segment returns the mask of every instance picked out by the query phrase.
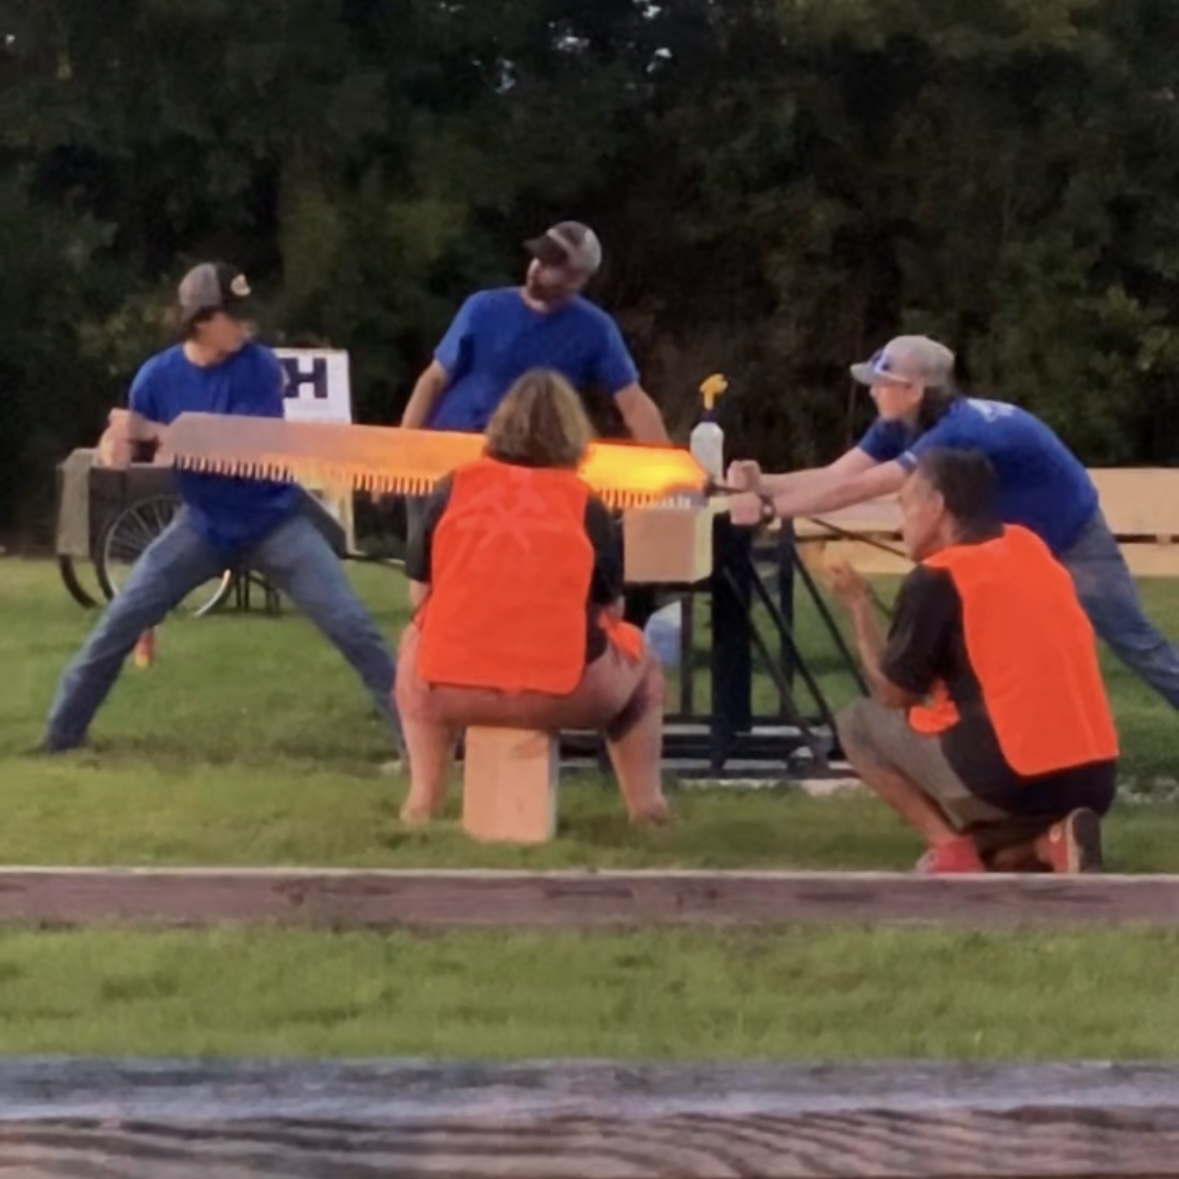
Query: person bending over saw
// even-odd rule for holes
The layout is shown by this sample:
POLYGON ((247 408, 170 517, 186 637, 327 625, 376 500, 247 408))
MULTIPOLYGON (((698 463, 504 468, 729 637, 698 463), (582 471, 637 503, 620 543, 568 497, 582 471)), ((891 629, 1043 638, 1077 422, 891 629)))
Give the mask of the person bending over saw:
MULTIPOLYGON (((63 675, 51 708, 43 748, 49 754, 71 750, 85 743, 90 725, 142 633, 160 623, 191 592, 229 568, 255 569, 288 596, 338 649, 364 684, 385 721, 400 756, 402 746, 399 722, 391 699, 396 667, 384 638, 352 588, 335 553, 302 509, 304 492, 296 485, 180 471, 176 473, 183 508, 135 562, 129 577, 63 675)), ((250 291, 247 279, 225 263, 202 263, 189 272, 180 283, 178 312, 185 334, 183 342, 147 360, 134 379, 129 396, 130 411, 115 411, 98 450, 112 465, 127 466, 135 442, 160 444, 163 428, 184 412, 283 417, 283 369, 273 351, 253 341, 246 313, 250 291)))
POLYGON ((727 475, 731 485, 746 493, 734 496, 730 509, 734 523, 750 525, 776 517, 801 517, 847 507, 898 491, 923 454, 933 448, 977 449, 987 456, 998 474, 1000 518, 1035 532, 1071 574, 1081 602, 1096 631, 1122 661, 1174 707, 1179 709, 1179 649, 1146 618, 1134 580, 1101 510, 1097 489, 1085 468, 1044 423, 1016 405, 960 395, 954 383, 955 355, 940 343, 920 336, 896 338, 870 360, 850 368, 855 381, 869 387, 879 416, 857 446, 826 467, 786 474, 763 474, 755 462, 734 462, 727 475))
POLYGON ((1004 871, 1095 871, 1101 868, 1100 820, 1115 799, 1118 740, 1097 658, 1095 637, 1067 572, 1033 532, 998 518, 998 476, 980 452, 932 449, 924 451, 900 492, 904 544, 917 566, 903 581, 888 638, 881 636, 866 582, 846 565, 831 570, 832 589, 850 610, 870 698, 858 700, 840 714, 836 723, 845 754, 866 785, 923 837, 929 849, 918 869, 933 873, 1004 871))

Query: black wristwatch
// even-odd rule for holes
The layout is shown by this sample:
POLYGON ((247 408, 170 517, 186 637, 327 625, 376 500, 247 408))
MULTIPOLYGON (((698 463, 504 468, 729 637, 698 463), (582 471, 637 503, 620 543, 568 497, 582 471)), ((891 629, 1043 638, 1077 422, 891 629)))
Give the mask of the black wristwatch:
POLYGON ((762 504, 761 521, 764 525, 772 522, 777 518, 777 514, 772 497, 764 494, 758 494, 762 504))

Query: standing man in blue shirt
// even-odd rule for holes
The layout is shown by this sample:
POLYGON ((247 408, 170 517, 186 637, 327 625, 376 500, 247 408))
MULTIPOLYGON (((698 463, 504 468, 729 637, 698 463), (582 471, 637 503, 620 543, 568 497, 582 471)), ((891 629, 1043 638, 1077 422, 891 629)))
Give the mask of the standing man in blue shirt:
MULTIPOLYGON (((352 588, 335 553, 300 507, 303 493, 297 485, 178 471, 176 475, 183 508, 133 565, 130 576, 64 674, 50 712, 43 749, 54 754, 83 745, 93 718, 108 694, 141 633, 157 625, 193 590, 230 567, 255 569, 288 595, 343 655, 364 684, 386 722, 400 757, 403 748, 400 726, 391 695, 395 679, 395 663, 384 638, 352 588)), ((127 465, 134 442, 160 443, 163 428, 186 412, 282 418, 284 373, 274 353, 254 340, 244 315, 250 291, 247 279, 225 263, 202 263, 189 272, 179 285, 179 312, 185 340, 151 358, 139 370, 130 390, 130 413, 114 412, 99 452, 114 456, 113 465, 127 465)))
MULTIPOLYGON (((402 427, 481 433, 514 383, 531 369, 557 370, 583 396, 593 388, 611 397, 633 439, 646 444, 668 444, 669 437, 658 407, 641 386, 637 367, 612 316, 583 296, 583 290, 602 265, 602 246, 594 231, 582 223, 565 220, 524 245, 532 257, 522 285, 475 292, 463 304, 413 390, 402 419, 402 427)), ((627 593, 627 619, 641 627, 655 610, 655 594, 640 587, 627 593)), ((424 497, 409 497, 406 502, 407 528, 411 538, 421 526, 424 497)))
POLYGON ((581 294, 602 263, 602 249, 597 235, 582 223, 565 221, 525 245, 532 257, 523 285, 479 291, 465 301, 435 352, 434 359, 418 379, 402 418, 402 427, 481 433, 515 381, 533 368, 558 370, 582 395, 594 387, 612 397, 630 434, 641 443, 668 443, 668 435, 658 407, 640 385, 636 365, 613 318, 581 294))
POLYGON ((899 337, 866 362, 851 367, 853 378, 870 389, 879 417, 857 445, 827 467, 781 475, 763 475, 755 463, 735 463, 729 471, 730 484, 747 492, 732 499, 732 520, 740 525, 833 511, 898 491, 924 452, 933 448, 980 450, 991 462, 1000 480, 999 512, 1004 523, 1019 524, 1038 534, 1072 576, 1080 600, 1097 633, 1124 662, 1173 706, 1179 709, 1179 649, 1147 619, 1131 573, 1102 513, 1097 490, 1085 468, 1042 421, 1015 405, 960 396, 954 386, 955 356, 948 348, 926 337, 899 337))

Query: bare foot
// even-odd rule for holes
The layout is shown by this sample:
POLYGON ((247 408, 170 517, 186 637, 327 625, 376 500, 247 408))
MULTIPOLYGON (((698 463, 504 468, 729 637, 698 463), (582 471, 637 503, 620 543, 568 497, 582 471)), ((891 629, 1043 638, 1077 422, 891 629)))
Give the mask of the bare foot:
POLYGON ((412 826, 424 826, 434 821, 438 816, 439 807, 433 806, 407 798, 400 811, 400 818, 403 823, 412 826))
POLYGON ((669 804, 665 799, 661 798, 642 807, 634 809, 630 812, 630 820, 634 825, 643 826, 663 825, 671 822, 672 816, 669 804))

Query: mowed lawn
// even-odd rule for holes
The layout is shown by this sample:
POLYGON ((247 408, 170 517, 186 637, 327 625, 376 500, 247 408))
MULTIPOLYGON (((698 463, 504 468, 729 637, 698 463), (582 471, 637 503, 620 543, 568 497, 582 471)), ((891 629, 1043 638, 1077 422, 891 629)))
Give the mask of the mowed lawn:
MULTIPOLYGON (((391 752, 368 699, 336 651, 288 607, 279 618, 229 612, 201 619, 177 615, 160 630, 157 665, 144 671, 129 663, 94 727, 94 751, 48 759, 33 754, 58 676, 97 617, 69 600, 51 563, 0 559, 0 774, 5 820, 0 826, 0 863, 441 866, 658 866, 909 869, 920 850, 915 839, 870 798, 811 799, 796 791, 670 789, 677 821, 664 832, 630 831, 611 782, 593 777, 562 782, 560 838, 544 849, 476 847, 457 828, 459 790, 453 790, 449 820, 426 832, 403 829, 397 817, 406 782, 380 771, 391 752)), ((1164 801, 1122 805, 1110 824, 1109 848, 1112 870, 1179 871, 1179 811, 1170 779, 1173 713, 1118 665, 1109 664, 1109 676, 1123 735, 1127 787, 1164 801)), ((386 632, 395 639, 405 618, 405 584, 396 570, 352 565, 349 570, 386 632)), ((800 633, 836 705, 855 690, 810 611, 801 611, 800 633)), ((1146 586, 1152 610, 1163 625, 1179 633, 1179 589, 1157 581, 1146 586)))
POLYGON ((1173 1059, 1179 1057, 1179 935, 1131 930, 1016 935, 939 930, 787 928, 755 932, 659 931, 613 934, 467 932, 443 936, 275 931, 11 933, 0 935, 0 1052, 24 1054, 497 1058, 762 1059, 799 1060, 933 1058, 1014 1060, 1173 1059))
MULTIPOLYGON (((1179 935, 1139 929, 1020 933, 785 927, 760 931, 656 930, 619 934, 465 932, 435 936, 226 928, 206 932, 0 930, 0 1052, 34 1054, 674 1058, 717 1059, 959 1058, 966 1059, 1164 1058, 1179 1055, 1179 935)), ((450 822, 431 832, 407 832, 396 818, 405 783, 379 771, 389 749, 362 693, 335 653, 296 615, 177 618, 162 628, 157 666, 145 672, 129 666, 95 727, 96 751, 48 761, 32 754, 58 674, 96 618, 69 602, 51 565, 0 560, 0 863, 444 866, 549 866, 910 868, 919 848, 883 808, 862 797, 813 800, 793 791, 672 791, 678 820, 665 832, 631 832, 609 784, 592 778, 563 784, 560 838, 550 847, 525 851, 475 847, 450 822)), ((1124 805, 1109 827, 1111 868, 1135 872, 1179 870, 1179 807, 1167 800, 1171 714, 1117 668, 1110 668, 1132 780, 1157 800, 1124 805)), ((403 622, 404 584, 387 569, 352 568, 359 587, 391 636, 403 622)), ((803 636, 837 702, 853 690, 806 617, 803 636)), ((1150 586, 1152 606, 1165 625, 1176 627, 1179 597, 1150 586)))

